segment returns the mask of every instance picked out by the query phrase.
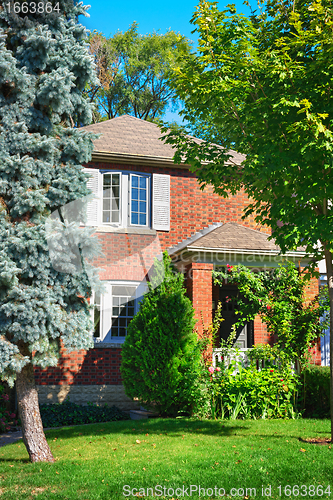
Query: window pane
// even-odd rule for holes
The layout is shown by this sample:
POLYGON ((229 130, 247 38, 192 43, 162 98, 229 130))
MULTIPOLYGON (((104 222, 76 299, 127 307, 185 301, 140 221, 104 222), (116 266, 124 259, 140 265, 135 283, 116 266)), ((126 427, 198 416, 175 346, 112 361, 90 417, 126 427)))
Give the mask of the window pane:
POLYGON ((139 205, 139 212, 146 214, 146 202, 140 202, 139 205))
POLYGON ((142 190, 141 188, 139 195, 141 201, 146 201, 146 190, 142 190))
POLYGON ((104 174, 103 179, 103 187, 107 187, 106 188, 111 185, 111 174, 104 174))
POLYGON ((119 186, 113 186, 112 189, 112 193, 113 197, 118 198, 119 198, 119 186))
POLYGON ((119 186, 120 182, 120 175, 118 174, 113 174, 112 177, 112 186, 119 186))
POLYGON ((114 211, 118 211, 119 209, 119 198, 115 198, 113 199, 112 200, 112 210, 114 211))
POLYGON ((117 316, 119 315, 119 311, 120 311, 119 307, 115 307, 115 305, 112 309, 112 316, 117 316))
POLYGON ((140 188, 146 188, 146 179, 148 178, 144 177, 140 177, 140 188))
POLYGON ((132 187, 138 187, 138 177, 136 176, 132 176, 132 187))
POLYGON ((112 211, 112 222, 117 223, 115 222, 119 222, 119 212, 112 211))
POLYGON ((123 305, 120 309, 120 315, 118 316, 126 316, 126 307, 124 306, 123 305))
POLYGON ((139 198, 139 190, 137 188, 133 188, 135 189, 132 189, 132 200, 138 200, 139 198))
POLYGON ((112 327, 111 330, 111 336, 113 337, 117 337, 118 335, 118 328, 116 327, 112 327))
POLYGON ((139 202, 134 200, 132 200, 131 208, 132 212, 138 212, 139 204, 139 202))
POLYGON ((108 223, 110 222, 110 216, 109 212, 103 212, 103 222, 108 223))
POLYGON ((109 210, 110 210, 110 199, 103 199, 103 209, 104 211, 109 210))
POLYGON ((139 221, 138 217, 138 213, 132 213, 131 220, 131 224, 136 224, 136 226, 139 222, 137 221, 139 221))
POLYGON ((146 225, 146 214, 140 214, 140 225, 146 225))

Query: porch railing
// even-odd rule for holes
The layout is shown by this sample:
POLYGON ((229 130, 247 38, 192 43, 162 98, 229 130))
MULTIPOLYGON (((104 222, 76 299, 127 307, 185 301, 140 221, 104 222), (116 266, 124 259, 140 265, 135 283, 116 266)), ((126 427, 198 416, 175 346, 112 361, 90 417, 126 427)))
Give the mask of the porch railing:
MULTIPOLYGON (((250 364, 249 354, 252 348, 229 349, 230 355, 223 358, 223 349, 219 348, 214 348, 212 355, 212 365, 215 367, 220 363, 224 362, 226 365, 230 365, 234 361, 238 362, 245 368, 249 366, 250 364)), ((256 359, 256 367, 259 371, 265 367, 265 359, 256 359)), ((298 372, 299 370, 298 362, 297 361, 291 365, 292 370, 298 372)), ((279 360, 274 360, 271 364, 278 366, 280 365, 279 360)), ((233 374, 237 373, 236 369, 233 374)))

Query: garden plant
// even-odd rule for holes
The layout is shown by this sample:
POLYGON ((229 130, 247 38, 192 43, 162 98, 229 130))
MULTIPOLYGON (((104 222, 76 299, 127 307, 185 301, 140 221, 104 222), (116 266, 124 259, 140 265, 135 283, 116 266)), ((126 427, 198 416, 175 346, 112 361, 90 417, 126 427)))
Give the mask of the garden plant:
POLYGON ((122 358, 121 371, 126 394, 132 398, 138 398, 143 405, 149 406, 153 404, 155 409, 161 414, 174 416, 181 412, 190 414, 197 409, 202 398, 200 379, 200 375, 202 367, 201 354, 202 348, 194 329, 195 323, 193 306, 185 291, 184 284, 184 276, 175 270, 166 251, 163 255, 163 261, 155 261, 154 274, 148 284, 149 291, 144 295, 138 312, 134 317, 128 327, 126 339, 122 351, 122 358))

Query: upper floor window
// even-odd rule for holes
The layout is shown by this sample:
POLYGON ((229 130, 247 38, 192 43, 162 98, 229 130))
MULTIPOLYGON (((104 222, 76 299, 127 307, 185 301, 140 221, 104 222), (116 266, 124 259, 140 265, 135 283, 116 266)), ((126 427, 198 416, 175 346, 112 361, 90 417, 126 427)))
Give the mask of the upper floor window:
POLYGON ((87 205, 87 225, 97 226, 102 225, 108 225, 118 227, 143 227, 166 231, 170 231, 170 176, 162 174, 144 174, 131 172, 103 171, 95 169, 84 169, 91 175, 87 185, 95 195, 95 199, 87 205))
POLYGON ((103 206, 102 210, 103 212, 102 216, 103 223, 121 223, 120 212, 120 198, 121 200, 120 191, 120 174, 109 173, 103 175, 103 206))

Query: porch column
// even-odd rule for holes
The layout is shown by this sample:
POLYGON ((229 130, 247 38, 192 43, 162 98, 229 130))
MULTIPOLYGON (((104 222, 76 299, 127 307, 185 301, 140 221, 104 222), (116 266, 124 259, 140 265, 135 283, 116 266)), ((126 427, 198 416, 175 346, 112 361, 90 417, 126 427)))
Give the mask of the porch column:
POLYGON ((195 317, 197 321, 196 327, 199 333, 203 333, 204 327, 206 330, 212 321, 212 278, 213 264, 201 263, 195 263, 193 262, 187 266, 186 279, 188 295, 192 302, 195 310, 195 317))

